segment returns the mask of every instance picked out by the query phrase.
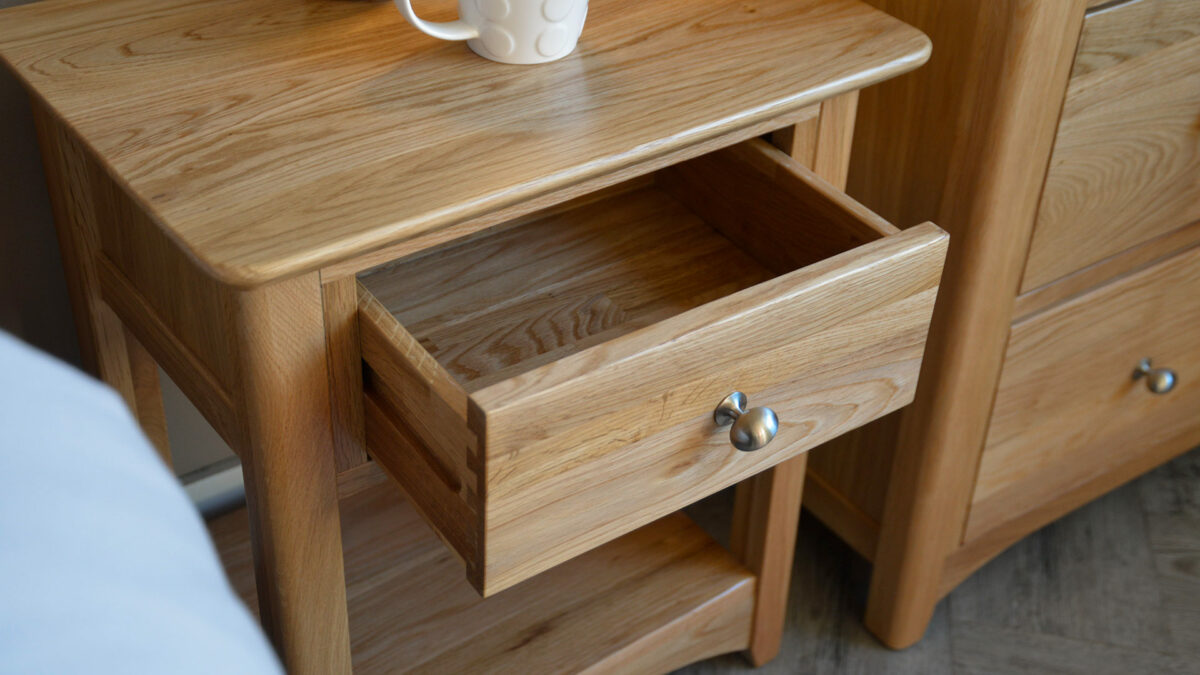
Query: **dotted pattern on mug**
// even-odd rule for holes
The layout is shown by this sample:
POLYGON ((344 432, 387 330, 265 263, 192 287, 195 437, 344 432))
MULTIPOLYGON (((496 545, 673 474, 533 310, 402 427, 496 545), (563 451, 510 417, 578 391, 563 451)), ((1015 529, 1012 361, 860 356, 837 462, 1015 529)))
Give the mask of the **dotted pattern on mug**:
MULTIPOLYGON (((575 0, 544 0, 541 9, 542 16, 547 23, 536 39, 535 48, 543 57, 550 58, 560 55, 568 46, 571 40, 571 32, 564 22, 567 19, 575 0)), ((516 48, 515 39, 509 31, 494 23, 507 17, 511 9, 509 0, 477 0, 479 11, 489 22, 481 29, 480 38, 485 48, 499 57, 510 56, 516 48)))

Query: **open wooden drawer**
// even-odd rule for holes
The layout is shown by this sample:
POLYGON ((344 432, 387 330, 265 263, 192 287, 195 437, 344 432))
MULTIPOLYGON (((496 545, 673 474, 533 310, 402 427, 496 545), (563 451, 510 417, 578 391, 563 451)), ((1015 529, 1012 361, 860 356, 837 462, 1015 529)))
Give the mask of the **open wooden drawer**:
POLYGON ((368 450, 466 564, 469 579, 482 594, 492 594, 900 407, 912 399, 947 243, 945 232, 928 223, 901 232, 765 142, 752 140, 514 222, 371 270, 359 279, 368 450), (715 425, 713 410, 732 391, 745 392, 751 406, 768 406, 778 414, 778 434, 765 448, 745 453, 731 446, 730 428, 715 425))

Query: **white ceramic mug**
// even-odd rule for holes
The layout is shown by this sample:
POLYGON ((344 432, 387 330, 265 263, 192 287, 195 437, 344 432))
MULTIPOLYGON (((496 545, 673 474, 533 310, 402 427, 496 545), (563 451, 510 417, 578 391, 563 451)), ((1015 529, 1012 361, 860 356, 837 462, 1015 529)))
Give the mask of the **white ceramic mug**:
POLYGON ((588 0, 459 0, 459 20, 450 22, 428 22, 417 17, 409 0, 393 0, 408 21, 427 34, 444 40, 466 40, 469 47, 478 54, 494 61, 516 64, 545 63, 563 58, 574 51, 587 14, 588 0))

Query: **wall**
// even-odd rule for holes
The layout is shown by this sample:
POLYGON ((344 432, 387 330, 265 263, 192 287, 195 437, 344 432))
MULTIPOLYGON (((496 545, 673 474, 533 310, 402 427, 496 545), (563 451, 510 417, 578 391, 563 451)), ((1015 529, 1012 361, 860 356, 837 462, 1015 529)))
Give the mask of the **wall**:
MULTIPOLYGON (((79 356, 55 234, 27 96, 17 81, 0 66, 0 328, 54 355, 77 365, 79 356)), ((193 472, 232 456, 231 452, 175 386, 164 375, 163 386, 168 428, 176 472, 181 475, 193 472)), ((0 8, 24 4, 29 0, 0 0, 0 8)))

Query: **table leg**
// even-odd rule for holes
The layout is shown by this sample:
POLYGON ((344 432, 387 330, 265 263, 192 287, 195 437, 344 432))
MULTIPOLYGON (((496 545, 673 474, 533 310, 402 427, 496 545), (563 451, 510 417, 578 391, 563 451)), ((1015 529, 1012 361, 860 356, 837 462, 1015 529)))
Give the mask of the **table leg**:
POLYGON ((289 673, 322 675, 351 672, 351 664, 329 390, 328 370, 320 283, 316 273, 238 294, 234 318, 241 382, 237 398, 241 405, 244 434, 242 455, 261 619, 289 673))
POLYGON ((780 649, 786 614, 790 581, 807 459, 807 454, 801 454, 739 484, 737 488, 731 539, 731 550, 757 577, 751 642, 745 656, 756 666, 761 666, 774 658, 780 649))

